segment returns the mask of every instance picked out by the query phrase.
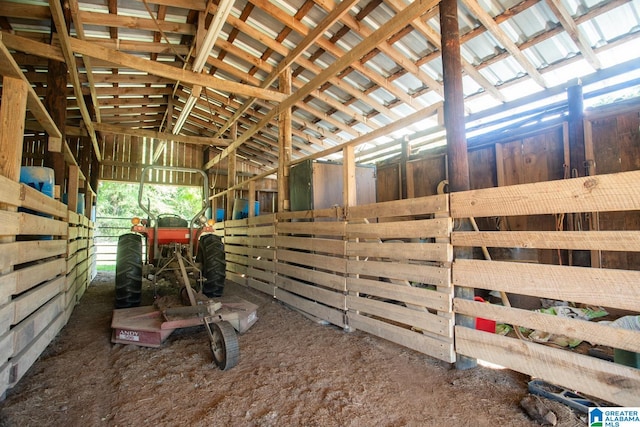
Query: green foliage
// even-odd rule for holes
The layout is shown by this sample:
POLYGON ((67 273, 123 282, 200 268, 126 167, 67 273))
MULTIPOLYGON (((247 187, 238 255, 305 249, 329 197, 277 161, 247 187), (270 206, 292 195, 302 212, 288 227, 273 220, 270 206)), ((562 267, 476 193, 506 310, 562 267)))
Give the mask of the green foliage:
MULTIPOLYGON (((174 214, 189 220, 202 208, 202 190, 198 187, 185 187, 145 184, 142 199, 143 203, 153 214, 174 214)), ((136 216, 142 217, 146 215, 138 205, 138 194, 139 184, 124 183, 109 181, 101 181, 98 191, 96 217, 107 217, 130 218, 136 216)))

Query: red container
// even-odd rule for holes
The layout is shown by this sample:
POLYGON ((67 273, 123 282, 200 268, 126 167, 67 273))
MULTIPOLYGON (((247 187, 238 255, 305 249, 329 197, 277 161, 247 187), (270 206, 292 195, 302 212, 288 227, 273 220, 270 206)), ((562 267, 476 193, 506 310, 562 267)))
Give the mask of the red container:
MULTIPOLYGON (((481 318, 476 318, 475 326, 476 330, 487 331, 485 332, 495 333, 496 329, 496 322, 493 320, 481 318)), ((474 296, 474 301, 485 302, 483 298, 478 296, 474 296)))

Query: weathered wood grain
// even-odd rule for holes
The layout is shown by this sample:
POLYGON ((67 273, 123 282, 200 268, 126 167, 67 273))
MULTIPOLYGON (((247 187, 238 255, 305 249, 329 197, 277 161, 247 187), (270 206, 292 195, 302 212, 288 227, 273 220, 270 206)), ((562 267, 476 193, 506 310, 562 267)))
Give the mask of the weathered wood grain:
POLYGON ((578 178, 476 190, 454 193, 450 194, 451 213, 454 218, 527 215, 587 212, 640 210, 640 193, 636 190, 640 182, 640 170, 606 175, 600 175, 578 178))
POLYGON ((456 351, 461 354, 500 365, 588 395, 594 396, 621 406, 640 406, 640 370, 568 351, 462 327, 456 326, 455 331, 456 351))
POLYGON ((637 285, 640 281, 640 271, 604 269, 495 261, 469 260, 456 260, 452 267, 454 285, 509 292, 513 293, 595 305, 635 311, 640 311, 640 289, 637 285))

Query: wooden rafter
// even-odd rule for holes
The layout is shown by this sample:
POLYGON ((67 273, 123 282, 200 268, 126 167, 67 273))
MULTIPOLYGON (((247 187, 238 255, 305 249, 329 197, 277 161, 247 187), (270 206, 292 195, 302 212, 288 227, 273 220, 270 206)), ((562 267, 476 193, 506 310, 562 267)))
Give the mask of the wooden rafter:
POLYGON ((558 0, 546 0, 547 4, 556 16, 567 33, 576 44, 587 61, 595 70, 599 70, 602 66, 589 43, 578 28, 572 17, 564 5, 558 0))
MULTIPOLYGON (((344 0, 337 6, 331 10, 325 18, 310 32, 305 37, 269 74, 262 82, 261 87, 266 88, 270 86, 286 68, 290 67, 301 55, 323 35, 323 33, 346 14, 357 0, 344 0)), ((256 100, 256 98, 249 98, 236 112, 218 132, 219 135, 225 132, 233 123, 239 117, 247 111, 256 100)))
MULTIPOLYGON (((27 95, 27 107, 36 118, 40 124, 50 137, 61 139, 62 135, 60 131, 55 124, 49 113, 32 87, 28 84, 27 95)), ((24 80, 28 83, 19 66, 14 59, 3 42, 4 33, 0 33, 0 75, 24 80)))
POLYGON ((227 156, 230 151, 234 150, 249 138, 253 134, 266 125, 282 109, 287 108, 307 95, 330 77, 335 75, 350 65, 351 63, 367 53, 390 35, 404 26, 406 21, 414 19, 422 14, 427 10, 437 4, 437 0, 423 1, 418 0, 409 5, 376 31, 346 54, 338 59, 330 66, 323 71, 303 87, 283 101, 281 103, 278 108, 274 108, 265 118, 245 133, 232 144, 211 160, 205 164, 204 169, 207 170, 227 156))
POLYGON ((213 138, 199 137, 180 135, 175 135, 170 133, 158 132, 153 131, 136 129, 126 127, 97 123, 93 123, 96 130, 106 133, 120 134, 151 138, 167 141, 172 141, 198 145, 224 147, 229 145, 230 140, 222 138, 213 138))
MULTIPOLYGON (((83 58, 85 66, 87 79, 88 82, 91 98, 93 105, 97 123, 101 122, 100 108, 95 90, 95 83, 93 79, 93 71, 90 57, 86 56, 83 58)), ((77 0, 70 0, 69 5, 70 3, 71 14, 75 27, 78 38, 85 39, 84 26, 79 16, 79 8, 77 0)))
POLYGON ((78 101, 78 105, 93 145, 95 155, 99 163, 102 160, 99 146, 95 132, 92 126, 92 120, 85 103, 82 92, 82 87, 79 78, 73 51, 70 46, 70 38, 67 32, 62 6, 58 0, 50 0, 49 5, 51 9, 52 17, 61 41, 61 48, 67 63, 72 65, 68 67, 75 95, 78 101))
POLYGON ((88 42, 71 38, 71 48, 78 53, 97 58, 120 65, 129 67, 155 75, 184 82, 193 85, 204 85, 210 88, 218 90, 246 96, 254 96, 273 101, 280 101, 285 97, 277 92, 221 79, 208 75, 199 74, 154 61, 142 59, 138 57, 102 47, 96 46, 88 42))
MULTIPOLYGON (((225 87, 236 84, 278 94, 274 80, 283 67, 291 68, 293 92, 306 92, 291 105, 292 159, 317 155, 355 141, 364 141, 405 116, 439 100, 441 42, 436 23, 439 9, 434 7, 405 24, 334 75, 323 74, 352 47, 384 23, 383 15, 394 16, 411 2, 399 0, 364 0, 353 7, 339 0, 304 0, 297 3, 250 0, 238 5, 225 22, 224 29, 207 58, 204 78, 215 78, 225 87), (321 74, 327 77, 310 91, 307 84, 321 74), (350 12, 338 14, 338 7, 350 12)), ((80 105, 85 102, 95 122, 148 131, 171 129, 193 85, 199 83, 178 80, 181 67, 189 67, 197 40, 202 40, 218 8, 216 0, 135 0, 131 3, 107 0, 99 7, 85 0, 69 0, 75 35, 91 51, 103 49, 143 61, 147 67, 166 66, 171 76, 152 74, 152 70, 114 61, 111 54, 98 57, 64 53, 59 44, 50 44, 51 8, 43 3, 8 0, 0 8, 0 27, 5 45, 19 65, 35 96, 45 96, 47 60, 71 62, 80 84, 68 85, 66 125, 79 129, 86 116, 80 105)), ((509 88, 526 80, 544 85, 543 75, 584 60, 597 70, 602 66, 598 56, 639 36, 631 32, 591 47, 587 31, 603 25, 590 23, 596 16, 629 6, 631 0, 608 0, 575 12, 559 0, 524 0, 497 15, 473 8, 480 0, 465 0, 471 28, 459 38, 468 51, 480 46, 483 50, 476 60, 462 61, 463 72, 481 89, 467 96, 464 101, 504 101, 503 93, 514 97, 509 88), (542 8, 556 15, 549 26, 537 28, 534 34, 517 40, 501 29, 517 21, 526 14, 538 14, 542 8), (561 57, 537 71, 533 57, 523 53, 532 47, 549 61, 544 48, 551 41, 568 43, 564 48, 577 55, 561 57), (501 67, 493 67, 511 56, 525 72, 514 75, 501 75, 501 67), (490 33, 497 40, 495 52, 481 35, 490 33)), ((228 134, 227 127, 235 121, 240 136, 247 139, 237 147, 238 158, 269 165, 277 163, 278 122, 275 116, 278 102, 249 95, 211 87, 204 91, 180 132, 189 137, 206 138, 228 134)), ((42 131, 42 127, 27 114, 27 128, 42 131)), ((225 147, 214 147, 212 153, 217 154, 225 147)), ((511 101, 496 109, 512 106, 511 101)))
POLYGON ((476 0, 462 0, 465 5, 483 25, 498 41, 514 58, 523 68, 536 83, 544 88, 548 86, 540 73, 534 66, 525 56, 520 49, 500 28, 496 22, 479 4, 476 0))

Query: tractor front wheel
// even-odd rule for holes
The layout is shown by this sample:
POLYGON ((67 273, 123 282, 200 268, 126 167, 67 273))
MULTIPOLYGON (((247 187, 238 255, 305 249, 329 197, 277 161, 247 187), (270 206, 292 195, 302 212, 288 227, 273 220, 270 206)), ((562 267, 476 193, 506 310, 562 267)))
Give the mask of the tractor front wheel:
POLYGON ((126 308, 139 306, 141 301, 142 277, 142 236, 131 233, 119 237, 117 249, 115 286, 115 308, 126 308))
POLYGON ((220 237, 213 234, 201 236, 199 244, 200 259, 202 263, 202 273, 205 279, 203 283, 202 291, 208 297, 218 297, 222 296, 225 284, 226 268, 224 245, 220 237))

